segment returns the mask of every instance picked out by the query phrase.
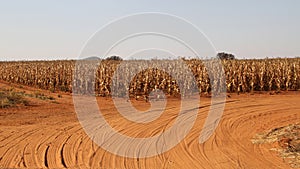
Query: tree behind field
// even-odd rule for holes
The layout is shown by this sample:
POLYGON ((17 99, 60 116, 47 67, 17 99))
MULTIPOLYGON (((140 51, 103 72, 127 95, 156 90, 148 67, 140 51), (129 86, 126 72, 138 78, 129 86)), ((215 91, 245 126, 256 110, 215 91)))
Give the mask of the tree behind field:
POLYGON ((236 57, 232 54, 227 53, 223 52, 217 54, 217 58, 221 59, 224 60, 222 59, 227 60, 234 60, 235 58, 236 57))
POLYGON ((123 59, 119 56, 109 56, 111 57, 107 57, 106 60, 113 60, 122 61, 123 59))

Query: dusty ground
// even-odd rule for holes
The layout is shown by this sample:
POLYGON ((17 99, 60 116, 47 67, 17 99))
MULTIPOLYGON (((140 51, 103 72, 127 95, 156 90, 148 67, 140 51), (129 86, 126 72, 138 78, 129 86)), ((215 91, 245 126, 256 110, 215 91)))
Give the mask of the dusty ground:
MULTIPOLYGON (((198 144, 198 138, 209 109, 209 98, 201 98, 201 107, 195 125, 185 139, 168 152, 151 158, 137 159, 125 158, 111 154, 94 144, 85 133, 78 122, 74 109, 71 95, 60 93, 63 98, 58 98, 58 93, 51 93, 42 90, 46 95, 53 96, 55 100, 45 100, 29 98, 30 106, 23 106, 0 110, 0 168, 97 168, 108 169, 141 168, 153 169, 168 168, 223 168, 245 168, 249 169, 266 168, 290 168, 289 163, 276 152, 272 150, 273 144, 253 144, 251 140, 259 133, 279 127, 300 122, 300 92, 286 92, 279 94, 254 94, 232 95, 227 100, 223 117, 215 133, 205 144, 198 144)), ((177 114, 175 105, 180 101, 176 99, 168 99, 168 110, 155 123, 145 125, 133 124, 117 114, 113 104, 110 99, 98 98, 98 103, 102 109, 106 119, 114 125, 116 129, 122 129, 121 133, 133 136, 146 137, 161 132, 166 128, 171 125, 177 114)), ((34 92, 38 89, 15 85, 15 89, 29 93, 34 92)), ((142 101, 132 101, 138 109, 146 109, 150 105, 142 101)), ((0 87, 10 87, 11 85, 1 83, 0 87)))
POLYGON ((255 136, 251 141, 255 144, 273 144, 272 150, 278 152, 278 153, 283 159, 289 163, 291 167, 296 168, 300 168, 300 124, 290 124, 290 125, 274 128, 266 132, 260 133, 255 136))

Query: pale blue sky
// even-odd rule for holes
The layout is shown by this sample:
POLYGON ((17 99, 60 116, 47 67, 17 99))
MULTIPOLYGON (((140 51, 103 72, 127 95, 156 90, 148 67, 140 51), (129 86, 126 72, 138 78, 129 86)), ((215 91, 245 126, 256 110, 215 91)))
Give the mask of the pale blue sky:
POLYGON ((0 10, 0 60, 25 60, 58 59, 66 59, 77 58, 81 49, 90 36, 106 24, 111 21, 126 15, 143 12, 160 12, 172 14, 184 18, 194 24, 204 32, 212 42, 218 51, 226 51, 234 54, 239 58, 258 58, 283 56, 285 57, 300 56, 300 1, 296 0, 263 0, 242 1, 235 0, 221 1, 177 1, 171 0, 157 1, 145 1, 141 0, 131 1, 83 1, 75 0, 53 1, 28 0, 24 1, 20 0, 9 0, 5 1, 1 1, 0 10))

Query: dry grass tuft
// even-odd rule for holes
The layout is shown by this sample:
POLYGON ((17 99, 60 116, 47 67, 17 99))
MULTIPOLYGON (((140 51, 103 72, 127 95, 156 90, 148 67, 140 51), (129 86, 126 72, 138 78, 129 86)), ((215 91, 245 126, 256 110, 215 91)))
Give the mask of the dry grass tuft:
POLYGON ((0 108, 5 108, 14 107, 19 105, 23 105, 28 106, 29 104, 29 102, 25 99, 24 94, 24 92, 17 92, 12 88, 10 89, 0 89, 0 108))
POLYGON ((271 149, 278 152, 282 158, 287 159, 291 167, 298 168, 300 167, 300 124, 293 124, 291 125, 290 125, 273 129, 265 133, 257 134, 253 140, 252 138, 252 142, 255 144, 272 143, 277 143, 278 146, 271 149))

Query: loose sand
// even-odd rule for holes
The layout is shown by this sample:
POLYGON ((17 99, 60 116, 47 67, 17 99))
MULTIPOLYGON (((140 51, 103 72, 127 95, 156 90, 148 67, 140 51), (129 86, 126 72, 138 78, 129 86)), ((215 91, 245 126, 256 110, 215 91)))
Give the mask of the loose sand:
MULTIPOLYGON (((210 106, 210 98, 201 98, 199 113, 195 124, 185 139, 169 151, 155 157, 138 159, 126 158, 109 153, 98 146, 87 136, 78 121, 70 94, 61 93, 62 98, 58 98, 58 94, 42 91, 47 95, 51 95, 57 99, 55 101, 30 98, 31 106, 23 106, 6 109, 0 109, 0 168, 95 168, 102 169, 145 168, 149 169, 176 168, 203 168, 207 169, 212 168, 245 168, 249 169, 266 168, 290 168, 288 162, 279 156, 277 151, 271 151, 273 144, 254 144, 250 141, 257 134, 278 127, 300 122, 300 92, 285 92, 273 95, 267 94, 247 94, 237 95, 233 94, 226 100, 225 111, 218 127, 213 135, 203 144, 199 144, 199 136, 210 106)), ((181 102, 177 98, 168 99, 167 110, 160 118, 149 124, 135 124, 121 117, 117 112, 111 100, 106 98, 98 98, 98 103, 107 121, 116 129, 126 135, 134 137, 149 137, 161 132, 172 125, 178 114, 176 105, 181 102)), ((137 109, 144 110, 148 108, 149 104, 143 101, 132 101, 137 109)), ((37 89, 16 85, 16 89, 28 93, 36 91, 37 89)), ((0 87, 8 87, 8 84, 1 83, 0 87)))

